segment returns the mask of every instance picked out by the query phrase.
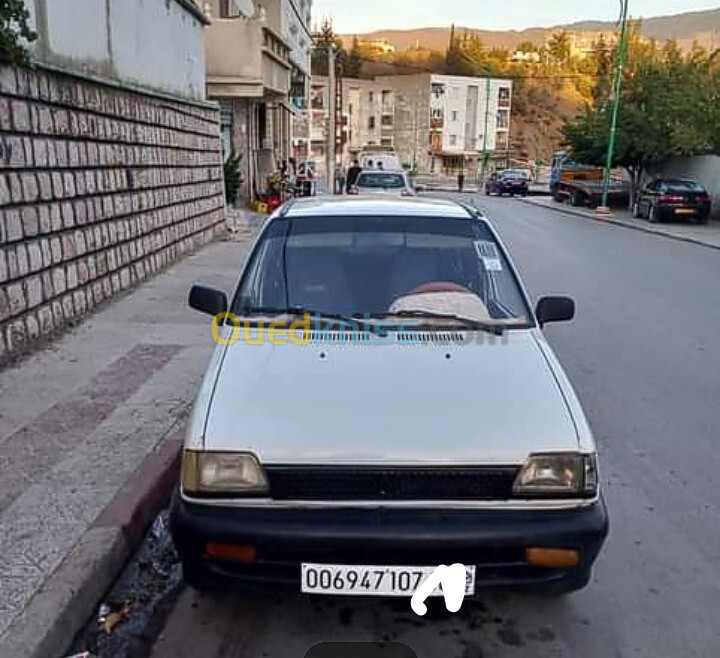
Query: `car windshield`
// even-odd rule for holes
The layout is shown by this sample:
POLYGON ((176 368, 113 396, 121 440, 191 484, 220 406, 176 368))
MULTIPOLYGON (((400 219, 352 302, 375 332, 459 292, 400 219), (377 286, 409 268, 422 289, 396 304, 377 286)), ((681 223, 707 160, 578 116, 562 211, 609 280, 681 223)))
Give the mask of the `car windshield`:
POLYGON ((665 182, 665 186, 669 192, 681 193, 696 192, 704 192, 705 190, 703 186, 693 181, 671 180, 665 182))
POLYGON ((271 223, 256 247, 235 300, 234 313, 243 316, 297 309, 311 309, 315 312, 352 317, 420 314, 451 315, 471 320, 509 326, 528 325, 530 316, 525 299, 513 272, 489 228, 482 221, 447 218, 379 216, 278 218, 271 223))
POLYGON ((526 177, 525 173, 521 171, 512 170, 508 170, 501 173, 501 178, 512 179, 525 179, 526 177))
POLYGON ((359 187, 368 188, 391 189, 400 189, 405 187, 405 182, 402 174, 386 173, 362 173, 356 184, 359 187))

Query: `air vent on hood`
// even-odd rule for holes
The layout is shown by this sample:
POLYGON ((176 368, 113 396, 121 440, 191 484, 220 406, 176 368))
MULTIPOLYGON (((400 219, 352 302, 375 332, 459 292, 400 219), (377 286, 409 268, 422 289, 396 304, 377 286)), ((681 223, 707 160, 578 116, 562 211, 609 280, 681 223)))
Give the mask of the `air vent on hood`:
MULTIPOLYGON (((343 331, 319 331, 311 330, 303 334, 298 332, 296 336, 310 344, 346 344, 369 345, 377 342, 388 343, 388 338, 385 334, 381 336, 372 332, 355 331, 351 330, 343 331)), ((402 345, 426 344, 445 345, 464 343, 467 336, 462 332, 436 331, 401 331, 399 332, 392 332, 388 334, 392 340, 402 345)))
POLYGON ((462 343, 466 336, 461 332, 416 332, 399 332, 397 338, 399 343, 404 344, 428 343, 437 344, 445 344, 462 343))

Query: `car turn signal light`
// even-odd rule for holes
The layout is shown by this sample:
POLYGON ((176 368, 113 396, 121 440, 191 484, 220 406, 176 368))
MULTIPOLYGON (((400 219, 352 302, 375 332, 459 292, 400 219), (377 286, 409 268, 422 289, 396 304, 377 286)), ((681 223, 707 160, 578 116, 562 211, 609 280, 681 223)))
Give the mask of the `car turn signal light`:
POLYGON ((578 551, 573 549, 549 548, 528 548, 526 551, 526 562, 533 566, 546 567, 562 569, 566 569, 576 567, 580 562, 580 555, 578 551))
POLYGON ((210 542, 205 544, 205 554, 208 558, 248 563, 256 561, 257 555, 257 550, 254 546, 210 542))

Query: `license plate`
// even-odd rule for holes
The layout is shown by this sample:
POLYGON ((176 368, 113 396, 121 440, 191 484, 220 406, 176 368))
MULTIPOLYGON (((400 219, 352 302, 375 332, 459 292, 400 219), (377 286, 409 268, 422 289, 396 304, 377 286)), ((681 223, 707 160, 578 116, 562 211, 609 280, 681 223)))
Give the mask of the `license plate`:
MULTIPOLYGON (((420 585, 435 571, 436 567, 402 566, 340 565, 302 563, 301 568, 301 589, 303 593, 335 595, 372 596, 412 596, 420 585)), ((475 566, 466 566, 466 595, 473 595, 475 590, 475 566)), ((430 596, 442 596, 442 589, 439 585, 430 596)))
POLYGON ((679 208, 675 210, 675 214, 682 215, 691 215, 695 214, 695 209, 679 208))

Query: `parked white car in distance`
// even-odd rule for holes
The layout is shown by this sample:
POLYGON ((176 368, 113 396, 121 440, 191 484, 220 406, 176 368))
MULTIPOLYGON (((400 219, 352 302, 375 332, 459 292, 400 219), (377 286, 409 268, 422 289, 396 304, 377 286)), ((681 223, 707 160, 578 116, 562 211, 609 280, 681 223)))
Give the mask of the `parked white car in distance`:
POLYGON ((415 192, 405 171, 389 171, 373 169, 370 169, 361 171, 354 185, 348 189, 348 194, 353 195, 361 195, 376 194, 405 197, 415 196, 415 192))

